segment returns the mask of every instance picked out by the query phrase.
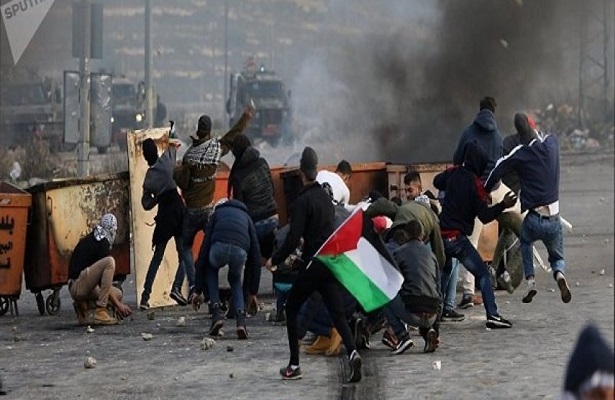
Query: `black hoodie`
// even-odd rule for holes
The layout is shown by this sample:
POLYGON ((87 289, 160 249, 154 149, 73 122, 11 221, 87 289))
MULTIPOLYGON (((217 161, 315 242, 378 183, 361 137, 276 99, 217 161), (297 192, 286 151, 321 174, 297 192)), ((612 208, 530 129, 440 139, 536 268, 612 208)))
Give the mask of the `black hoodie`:
POLYGON ((266 160, 261 157, 257 149, 250 146, 245 149, 241 155, 235 160, 229 176, 229 199, 232 191, 232 198, 236 199, 242 202, 246 205, 250 217, 256 222, 277 214, 277 208, 274 197, 274 185, 269 166, 266 160))
POLYGON ((505 208, 504 203, 499 203, 491 207, 489 196, 485 190, 482 182, 479 177, 486 167, 489 160, 483 149, 474 142, 469 142, 466 146, 464 162, 463 166, 455 166, 435 176, 433 183, 438 190, 445 191, 445 196, 442 202, 442 211, 440 215, 440 226, 443 237, 451 237, 460 234, 471 235, 474 227, 474 221, 477 216, 485 224, 495 219, 505 208))

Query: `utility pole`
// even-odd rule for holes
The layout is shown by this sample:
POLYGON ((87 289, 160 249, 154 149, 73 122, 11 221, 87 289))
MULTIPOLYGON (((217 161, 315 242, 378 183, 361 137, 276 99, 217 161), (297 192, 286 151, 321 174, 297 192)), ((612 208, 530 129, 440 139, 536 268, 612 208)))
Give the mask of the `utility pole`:
POLYGON ((608 51, 609 41, 612 37, 608 21, 611 14, 608 0, 588 0, 584 5, 584 13, 581 17, 580 34, 579 90, 579 112, 578 116, 579 124, 585 129, 590 122, 608 122, 609 108, 608 94, 611 89, 611 83, 609 79, 610 72, 608 51))
MULTIPOLYGON (((224 91, 223 98, 223 115, 226 116, 226 104, 228 93, 227 94, 228 76, 228 18, 228 14, 229 10, 228 5, 228 0, 225 0, 225 5, 224 10, 225 14, 224 23, 224 80, 223 87, 224 91)), ((225 122, 229 118, 224 118, 225 122)))
POLYGON ((81 54, 79 63, 80 85, 80 92, 79 96, 80 110, 79 130, 81 136, 78 147, 77 173, 79 177, 84 177, 89 175, 90 171, 89 159, 90 141, 90 98, 89 69, 91 25, 91 5, 89 0, 82 0, 82 5, 81 9, 82 13, 81 17, 83 22, 83 48, 81 54))
POLYGON ((145 0, 145 67, 144 65, 145 73, 145 88, 146 92, 145 105, 146 128, 151 129, 153 125, 154 118, 153 113, 153 100, 152 73, 152 55, 151 32, 152 15, 151 10, 151 0, 145 0))

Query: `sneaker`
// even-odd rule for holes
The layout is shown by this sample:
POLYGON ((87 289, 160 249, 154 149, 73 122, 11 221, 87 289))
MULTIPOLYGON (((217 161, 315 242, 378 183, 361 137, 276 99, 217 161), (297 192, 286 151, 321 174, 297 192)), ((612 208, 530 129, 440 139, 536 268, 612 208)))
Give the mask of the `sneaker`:
POLYGON ((171 290, 169 297, 178 303, 177 304, 181 306, 186 306, 188 303, 188 299, 184 298, 180 290, 176 288, 175 288, 171 290))
POLYGON ((438 333, 432 328, 430 328, 426 335, 425 340, 425 344, 423 352, 426 353, 430 353, 435 352, 439 344, 439 342, 438 333))
POLYGON ((462 321, 465 319, 465 315, 457 312, 456 310, 446 310, 442 313, 441 320, 443 322, 457 322, 462 321))
POLYGON ((224 324, 224 317, 220 309, 219 304, 214 304, 211 306, 212 314, 212 324, 209 331, 209 336, 220 336, 220 331, 224 324))
POLYGON ((523 303, 530 303, 535 295, 537 294, 536 284, 534 280, 532 280, 527 282, 527 288, 522 300, 523 303))
POLYGON ((563 274, 558 272, 557 276, 556 281, 561 294, 561 298, 564 303, 569 303, 571 300, 571 292, 566 280, 563 274))
POLYGON ((241 326, 237 327, 237 332, 238 340, 247 340, 248 338, 247 330, 245 326, 241 326))
POLYGON ((510 294, 512 294, 513 293, 515 289, 512 283, 512 280, 508 271, 504 271, 501 275, 498 276, 497 281, 498 285, 504 289, 510 294))
POLYGON ((245 317, 246 319, 245 313, 241 310, 237 310, 236 314, 237 330, 237 335, 239 340, 247 340, 248 338, 247 330, 245 324, 245 317))
POLYGON ((352 383, 361 381, 361 373, 362 361, 361 357, 355 349, 351 354, 349 358, 350 373, 348 381, 352 383))
POLYGON ((149 305, 148 301, 144 301, 142 300, 139 305, 139 309, 142 311, 146 311, 150 309, 150 305, 149 305))
POLYGON ((280 376, 281 374, 283 380, 297 380, 302 378, 302 373, 300 368, 298 365, 295 369, 289 365, 288 366, 280 369, 280 376))
POLYGON ((402 354, 408 349, 414 345, 412 340, 411 340, 409 336, 405 336, 407 337, 402 338, 398 345, 396 349, 391 351, 392 356, 393 355, 400 355, 402 354))
POLYGON ((382 343, 386 346, 393 350, 397 349, 399 345, 399 341, 393 332, 389 329, 386 329, 384 333, 382 339, 382 343))
POLYGON ((462 309, 467 309, 471 307, 473 307, 474 303, 473 302, 473 295, 471 294, 463 294, 462 300, 461 301, 458 305, 459 308, 462 309))
POLYGON ((486 324, 486 327, 492 329, 510 328, 512 327, 512 323, 498 315, 491 315, 493 316, 488 316, 486 324))

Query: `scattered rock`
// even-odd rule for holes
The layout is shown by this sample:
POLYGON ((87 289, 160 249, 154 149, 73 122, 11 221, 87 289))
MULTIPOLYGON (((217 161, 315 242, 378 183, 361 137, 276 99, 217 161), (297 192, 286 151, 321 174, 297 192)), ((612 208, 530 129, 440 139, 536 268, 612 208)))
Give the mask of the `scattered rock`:
POLYGON ((149 341, 153 339, 153 335, 149 333, 141 333, 141 337, 142 335, 143 340, 148 341, 149 341))
POLYGON ((550 290, 548 291, 552 293, 555 292, 555 289, 551 288, 547 290, 550 290))
POLYGON ((233 379, 234 378, 234 374, 232 373, 230 373, 229 376, 229 378, 233 379))
POLYGON ((605 240, 604 238, 604 243, 607 244, 611 241, 607 238, 605 240))
POLYGON ((155 312, 153 311, 148 311, 147 315, 147 319, 150 320, 154 320, 155 318, 155 312))
POLYGON ((95 331, 92 327, 88 325, 86 329, 86 333, 93 333, 95 331))
POLYGON ((233 347, 229 345, 229 346, 226 347, 227 352, 233 352, 234 350, 234 348, 233 347))
POLYGON ((439 360, 433 362, 433 369, 436 370, 441 370, 441 361, 439 360))
POLYGON ((177 381, 179 380, 179 377, 177 377, 173 378, 177 381))
POLYGON ((201 343, 201 349, 203 350, 207 350, 213 347, 215 343, 215 340, 211 338, 207 337, 203 339, 201 343))
POLYGON ((599 275, 601 276, 605 275, 605 269, 601 269, 599 275))
POLYGON ((86 369, 90 369, 95 367, 97 363, 96 359, 92 357, 87 357, 84 362, 84 366, 86 369))
POLYGON ((177 326, 180 327, 185 327, 186 325, 186 321, 184 316, 182 316, 178 318, 177 322, 177 326))
POLYGON ((581 286, 580 285, 580 282, 576 282, 575 285, 577 287, 581 286))
POLYGON ((121 377, 120 379, 124 381, 128 378, 125 377, 121 377))
POLYGON ((599 199, 599 203, 600 201, 601 203, 605 201, 605 198, 604 197, 600 197, 599 199))
POLYGON ((613 288, 613 284, 611 283, 609 283, 609 288, 613 288))

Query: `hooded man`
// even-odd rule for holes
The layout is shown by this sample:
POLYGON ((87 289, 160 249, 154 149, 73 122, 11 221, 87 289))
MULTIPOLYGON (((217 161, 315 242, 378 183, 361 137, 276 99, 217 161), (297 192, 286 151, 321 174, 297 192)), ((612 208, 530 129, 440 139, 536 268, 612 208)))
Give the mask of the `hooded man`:
MULTIPOLYGON (((458 259, 475 278, 479 279, 487 318, 486 327, 491 328, 509 328, 513 326, 510 322, 499 315, 487 266, 476 249, 468 239, 474 228, 474 220, 478 217, 483 223, 487 223, 495 219, 505 209, 513 205, 517 200, 512 192, 507 193, 501 202, 489 207, 489 198, 479 177, 480 172, 483 171, 488 161, 488 157, 479 145, 472 142, 467 144, 463 166, 454 166, 435 176, 433 183, 436 189, 446 192, 442 204, 442 211, 440 215, 440 225, 447 261, 446 266, 451 265, 448 261, 449 257, 458 259)), ((442 287, 446 287, 448 282, 445 277, 442 281, 442 287)), ((445 268, 443 274, 450 276, 451 271, 445 268)))
POLYGON ((580 400, 584 399, 611 400, 615 397, 615 366, 613 350, 605 340, 595 325, 591 323, 585 326, 579 336, 577 342, 569 360, 565 376, 564 386, 560 400, 580 400))
MULTIPOLYGON (((192 253, 192 248, 196 234, 200 231, 205 232, 205 228, 212 209, 212 202, 214 197, 216 172, 222 156, 226 155, 230 150, 235 137, 243 131, 252 116, 252 108, 248 107, 234 126, 221 138, 211 136, 212 123, 211 118, 207 115, 200 116, 196 133, 196 137, 192 137, 192 144, 184 155, 181 166, 175 170, 174 178, 182 193, 185 203, 186 209, 182 232, 182 259, 191 292, 194 286, 194 261, 192 253)), ((186 299, 182 296, 180 300, 187 303, 186 299)), ((181 290, 181 286, 174 289, 181 290)))
POLYGON ((336 278, 326 266, 313 257, 320 248, 334 231, 335 210, 330 197, 316 180, 318 162, 318 158, 313 148, 307 147, 303 150, 300 162, 300 175, 303 185, 292 205, 289 232, 281 246, 265 264, 270 271, 273 265, 278 265, 294 252, 303 237, 304 241, 302 257, 304 264, 299 267, 299 273, 288 295, 286 306, 286 319, 289 344, 291 354, 289 364, 279 370, 284 380, 293 380, 303 378, 299 364, 299 342, 297 326, 297 316, 304 301, 316 290, 322 295, 323 301, 333 320, 334 325, 341 337, 348 354, 350 367, 349 382, 358 382, 361 378, 361 358, 356 349, 355 340, 345 315, 343 305, 342 288, 336 278))
MULTIPOLYGON (((453 156, 453 161, 454 165, 460 165, 464 163, 466 147, 470 143, 474 143, 481 147, 486 156, 486 162, 482 171, 476 171, 482 182, 484 182, 497 161, 502 155, 503 140, 496 123, 495 116, 495 112, 497 104, 494 98, 487 96, 480 100, 479 105, 479 111, 474 120, 463 132, 461 136, 453 156)), ((466 268, 462 275, 463 298, 458 306, 463 309, 470 307, 474 305, 474 295, 475 281, 473 275, 466 268)), ((474 225, 474 230, 469 237, 471 243, 477 248, 483 225, 480 219, 476 219, 474 225)), ((508 192, 508 188, 503 187, 491 195, 494 203, 500 202, 503 198, 504 194, 508 192)))
POLYGON ((182 239, 181 234, 184 215, 184 205, 177 190, 177 186, 173 178, 173 172, 175 164, 177 142, 170 141, 169 146, 159 158, 156 143, 150 138, 143 140, 142 147, 143 155, 149 166, 145 176, 143 184, 142 205, 145 210, 150 210, 158 205, 157 213, 155 219, 156 223, 152 239, 152 244, 154 251, 146 276, 139 306, 142 311, 150 308, 149 301, 153 284, 164 255, 169 239, 174 238, 179 258, 179 262, 170 296, 174 300, 181 305, 186 305, 187 301, 181 296, 181 285, 183 281, 184 274, 181 249, 182 239))
POLYGON ((115 271, 115 261, 110 252, 117 232, 117 218, 112 214, 104 214, 92 232, 79 241, 70 257, 68 287, 70 294, 74 301, 74 308, 78 318, 79 325, 86 325, 88 321, 88 300, 96 300, 96 309, 94 313, 94 323, 102 325, 113 325, 118 323, 117 319, 110 316, 107 310, 108 301, 115 307, 117 317, 128 317, 132 312, 130 307, 122 303, 122 291, 112 286, 113 278, 115 271))
POLYGON ((528 211, 523 221, 519 238, 527 289, 523 299, 523 303, 529 303, 537 293, 534 271, 533 241, 541 240, 548 251, 548 259, 563 302, 568 303, 571 299, 570 289, 564 275, 565 267, 562 227, 559 212, 559 181, 560 177, 559 144, 555 136, 547 135, 543 138, 536 138, 526 115, 518 112, 514 118, 514 123, 522 142, 506 156, 498 160, 485 185, 486 190, 493 188, 503 176, 513 171, 517 173, 521 187, 520 196, 522 211, 528 211))
MULTIPOLYGON (((252 146, 249 138, 240 133, 235 139, 231 147, 232 152, 235 159, 229 175, 227 193, 229 197, 240 201, 244 203, 255 227, 263 262, 272 255, 276 229, 279 223, 277 208, 274 196, 275 191, 272 175, 267 161, 261 157, 259 151, 252 146)), ((246 310, 250 313, 256 313, 256 298, 250 295, 246 283, 251 280, 252 276, 247 276, 244 280, 244 294, 248 304, 246 310)), ((252 270, 246 270, 246 274, 250 274, 252 270)))

